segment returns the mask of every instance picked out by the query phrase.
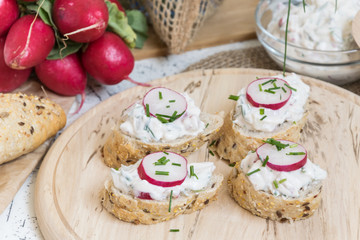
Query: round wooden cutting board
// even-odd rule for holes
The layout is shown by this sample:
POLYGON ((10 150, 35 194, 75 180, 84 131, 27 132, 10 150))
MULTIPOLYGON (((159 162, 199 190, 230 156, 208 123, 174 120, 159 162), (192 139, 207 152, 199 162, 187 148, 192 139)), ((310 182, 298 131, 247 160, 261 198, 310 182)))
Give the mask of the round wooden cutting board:
MULTIPOLYGON (((101 149, 110 132, 115 120, 119 117, 123 109, 142 97, 149 88, 135 87, 114 96, 98 105, 67 128, 51 147, 42 164, 36 183, 35 208, 40 228, 46 239, 197 239, 355 239, 360 237, 360 170, 359 165, 360 143, 360 97, 336 86, 304 76, 304 81, 311 86, 310 101, 310 114, 301 141, 308 150, 309 158, 328 172, 323 188, 323 199, 320 207, 311 218, 291 224, 274 222, 254 216, 239 206, 228 194, 226 179, 232 168, 226 162, 210 155, 205 147, 189 156, 189 161, 213 161, 217 167, 216 171, 225 175, 225 179, 217 200, 202 210, 188 215, 182 215, 170 221, 153 225, 136 225, 120 221, 101 207, 99 194, 106 179, 110 178, 110 170, 102 163, 101 149), (170 229, 179 229, 179 232, 169 232, 170 229)), ((153 86, 165 86, 181 92, 187 92, 202 110, 211 113, 222 111, 227 112, 235 105, 234 101, 228 99, 229 94, 237 94, 239 90, 257 77, 276 75, 280 72, 256 69, 220 69, 189 72, 165 78, 152 82, 153 86)))

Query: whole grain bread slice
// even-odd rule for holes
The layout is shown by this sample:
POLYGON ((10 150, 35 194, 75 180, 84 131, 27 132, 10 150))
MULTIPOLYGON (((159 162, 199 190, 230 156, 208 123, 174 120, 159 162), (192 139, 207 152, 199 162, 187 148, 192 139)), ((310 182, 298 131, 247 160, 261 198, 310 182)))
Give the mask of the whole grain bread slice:
POLYGON ((298 142, 300 138, 302 130, 306 122, 308 112, 305 112, 302 118, 296 122, 286 122, 277 127, 275 131, 271 132, 264 132, 256 130, 251 130, 251 128, 242 116, 243 115, 238 116, 238 122, 234 124, 234 110, 225 117, 223 125, 218 134, 212 136, 210 149, 215 152, 220 158, 228 160, 232 163, 241 161, 247 155, 249 151, 257 149, 264 142, 262 141, 270 138, 287 140, 295 142, 298 142))
POLYGON ((103 148, 104 163, 111 168, 119 168, 122 164, 127 165, 133 164, 145 156, 153 152, 164 151, 171 151, 186 156, 195 151, 208 141, 214 133, 218 132, 223 124, 222 113, 216 114, 201 113, 200 118, 205 124, 207 126, 204 131, 196 136, 185 136, 179 139, 164 143, 160 142, 146 143, 136 138, 127 135, 120 130, 119 126, 125 120, 120 118, 120 120, 113 129, 103 148))
POLYGON ((297 220, 305 219, 313 215, 315 211, 319 206, 321 201, 321 193, 322 185, 321 183, 314 185, 301 193, 299 198, 293 198, 285 199, 280 196, 276 196, 262 191, 256 191, 246 175, 242 170, 238 161, 228 179, 228 186, 230 194, 239 205, 253 214, 264 218, 284 222, 291 222, 297 220))
POLYGON ((10 161, 37 148, 49 138, 56 134, 59 130, 65 126, 66 122, 66 115, 62 108, 51 100, 35 96, 28 96, 22 93, 6 94, 0 94, 0 164, 10 161))
POLYGON ((101 192, 102 197, 101 202, 105 209, 121 220, 137 224, 153 224, 169 220, 181 214, 188 214, 198 210, 202 209, 211 202, 216 200, 218 192, 223 180, 223 175, 213 175, 206 189, 200 192, 194 192, 186 196, 182 195, 177 198, 172 198, 171 209, 169 213, 169 200, 161 201, 140 199, 120 192, 113 184, 112 179, 105 182, 105 189, 101 192))

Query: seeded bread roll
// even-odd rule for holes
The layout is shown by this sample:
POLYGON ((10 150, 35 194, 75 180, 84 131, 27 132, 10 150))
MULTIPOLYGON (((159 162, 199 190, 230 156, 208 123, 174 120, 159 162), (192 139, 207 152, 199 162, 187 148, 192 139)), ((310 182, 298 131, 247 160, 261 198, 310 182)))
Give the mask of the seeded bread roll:
POLYGON ((291 122, 286 122, 282 124, 273 132, 264 132, 256 130, 252 130, 248 123, 244 119, 242 115, 238 116, 239 123, 235 124, 233 116, 235 111, 232 111, 225 117, 223 126, 222 127, 218 134, 214 135, 211 141, 209 148, 213 151, 217 153, 220 158, 228 160, 232 163, 241 161, 247 155, 249 151, 254 150, 262 144, 263 144, 263 140, 270 138, 287 140, 295 142, 299 141, 301 132, 306 122, 308 113, 306 111, 302 118, 295 123, 291 122))
POLYGON ((263 191, 258 191, 254 189, 253 185, 241 168, 239 162, 237 162, 228 179, 228 185, 230 194, 240 206, 249 211, 253 214, 263 218, 284 222, 305 219, 313 215, 315 211, 319 206, 321 201, 321 191, 322 187, 321 183, 313 186, 305 191, 302 191, 299 198, 294 198, 284 199, 283 197, 270 194, 263 191))
POLYGON ((121 119, 114 129, 105 144, 103 150, 104 161, 106 165, 112 168, 119 168, 122 164, 127 165, 133 164, 146 155, 153 152, 164 151, 169 151, 178 153, 186 157, 191 153, 195 151, 199 148, 206 142, 208 142, 212 135, 220 130, 223 123, 222 115, 216 115, 205 113, 201 113, 200 118, 207 126, 203 132, 196 136, 187 136, 165 143, 146 143, 136 138, 127 135, 121 131, 119 127, 124 120, 125 119, 121 119))
POLYGON ((53 102, 47 99, 34 96, 29 96, 20 93, 12 94, 0 94, 0 164, 10 161, 22 155, 34 150, 49 138, 56 134, 59 130, 65 126, 66 122, 66 115, 61 107, 53 102))
POLYGON ((128 195, 124 194, 114 187, 112 180, 108 180, 105 184, 105 188, 102 193, 102 197, 101 202, 105 209, 121 220, 137 224, 153 224, 169 220, 181 214, 188 214, 203 208, 211 202, 216 200, 217 195, 223 180, 223 175, 213 175, 207 188, 200 192, 194 192, 187 196, 181 196, 172 199, 171 210, 169 213, 169 200, 164 201, 148 200, 141 199, 128 195))

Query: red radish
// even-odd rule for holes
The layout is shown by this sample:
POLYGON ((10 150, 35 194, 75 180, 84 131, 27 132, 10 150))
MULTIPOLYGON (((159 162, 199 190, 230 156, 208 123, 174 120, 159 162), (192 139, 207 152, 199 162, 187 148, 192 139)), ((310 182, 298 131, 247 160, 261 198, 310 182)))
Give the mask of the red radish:
POLYGON ((140 178, 147 181, 151 184, 163 187, 171 187, 179 185, 183 183, 187 175, 187 160, 182 156, 178 154, 171 152, 155 152, 144 157, 141 162, 138 168, 138 173, 140 178))
POLYGON ((108 22, 109 15, 108 14, 108 10, 104 0, 55 0, 53 7, 53 19, 60 32, 65 36, 76 42, 89 42, 93 41, 97 39, 103 35, 106 29, 108 22))
POLYGON ((8 67, 5 63, 3 49, 4 51, 5 38, 0 38, 0 92, 4 93, 5 92, 9 92, 17 88, 28 79, 32 69, 31 68, 23 70, 16 70, 8 67))
POLYGON ((77 112, 81 109, 85 99, 85 89, 87 80, 85 71, 82 66, 78 56, 76 53, 69 55, 62 59, 52 60, 46 60, 41 63, 35 67, 36 74, 41 82, 47 87, 58 94, 72 96, 77 94, 81 94, 82 100, 79 108, 77 112))
POLYGON ((12 25, 6 38, 4 53, 5 62, 10 67, 14 69, 23 69, 30 68, 42 62, 49 54, 55 42, 54 32, 51 27, 44 23, 40 18, 33 15, 25 15, 19 19, 12 25))
POLYGON ((121 4, 120 4, 118 0, 108 0, 109 2, 114 3, 117 5, 118 9, 126 15, 125 11, 121 4))
POLYGON ((1 21, 0 28, 0 36, 5 35, 13 23, 15 22, 19 15, 19 9, 16 0, 0 0, 0 23, 1 21))
POLYGON ((141 192, 140 192, 138 196, 137 197, 137 198, 149 200, 153 200, 153 199, 150 194, 151 193, 141 192))
POLYGON ((82 55, 82 62, 86 71, 91 75, 98 81, 103 84, 112 85, 119 83, 123 80, 127 80, 143 86, 151 86, 148 84, 141 83, 133 81, 128 75, 132 72, 134 65, 134 58, 131 52, 127 46, 119 36, 113 33, 109 32, 105 32, 103 36, 93 42, 89 43, 85 51, 82 55))
POLYGON ((306 164, 307 160, 307 152, 305 148, 297 143, 285 140, 276 140, 272 139, 271 143, 265 143, 259 147, 256 151, 257 155, 262 161, 266 161, 268 159, 266 165, 270 168, 274 170, 287 172, 296 170, 302 167, 306 164), (278 148, 279 144, 284 144, 282 148, 279 151, 278 148))
POLYGON ((289 85, 285 80, 278 78, 261 78, 256 80, 255 80, 249 84, 246 90, 246 97, 250 104, 256 107, 261 107, 268 108, 274 110, 280 109, 282 107, 287 103, 291 96, 292 90, 288 87, 289 85))
POLYGON ((184 96, 177 92, 173 90, 166 88, 162 87, 158 87, 150 90, 146 93, 143 99, 143 104, 146 113, 148 111, 151 116, 156 117, 161 117, 167 120, 175 120, 185 112, 187 108, 187 102, 184 96))

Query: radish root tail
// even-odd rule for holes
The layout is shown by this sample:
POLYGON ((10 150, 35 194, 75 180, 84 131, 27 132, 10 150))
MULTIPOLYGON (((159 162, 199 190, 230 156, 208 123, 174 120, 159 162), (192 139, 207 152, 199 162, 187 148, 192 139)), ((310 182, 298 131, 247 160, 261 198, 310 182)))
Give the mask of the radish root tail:
POLYGON ((139 82, 134 80, 128 76, 124 79, 127 80, 137 85, 145 87, 152 87, 152 85, 151 84, 139 82))
POLYGON ((73 115, 78 114, 80 111, 85 101, 85 92, 84 90, 81 94, 81 102, 77 110, 73 113, 71 114, 73 115))

